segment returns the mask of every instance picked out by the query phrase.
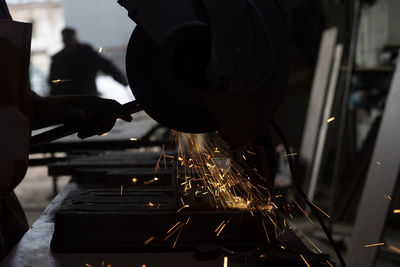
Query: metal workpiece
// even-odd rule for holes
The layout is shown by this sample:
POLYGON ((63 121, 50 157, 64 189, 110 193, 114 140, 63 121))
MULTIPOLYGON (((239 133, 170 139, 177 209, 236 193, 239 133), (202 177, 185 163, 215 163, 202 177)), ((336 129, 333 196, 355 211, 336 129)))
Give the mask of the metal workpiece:
MULTIPOLYGON (((87 266, 86 263, 95 266, 101 266, 102 261, 114 267, 121 267, 140 266, 144 265, 153 267, 176 266, 188 266, 199 267, 204 266, 205 262, 196 260, 193 256, 193 252, 178 252, 176 251, 168 253, 157 252, 149 253, 138 252, 120 253, 59 253, 51 252, 50 248, 50 244, 54 229, 54 220, 55 214, 66 196, 72 191, 79 190, 79 186, 74 183, 70 183, 57 196, 46 209, 40 217, 32 226, 22 239, 0 264, 1 267, 29 267, 33 266, 50 267, 56 267, 87 266)), ((223 255, 213 260, 206 261, 207 266, 211 266, 220 267, 223 262, 223 255)), ((247 266, 242 262, 229 262, 229 266, 235 267, 238 266, 247 266)))

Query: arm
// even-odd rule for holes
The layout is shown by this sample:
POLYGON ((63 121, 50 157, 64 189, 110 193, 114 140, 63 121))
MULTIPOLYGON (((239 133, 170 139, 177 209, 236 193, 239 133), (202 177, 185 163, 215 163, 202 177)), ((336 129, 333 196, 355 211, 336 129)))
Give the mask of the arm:
POLYGON ((112 76, 116 81, 125 86, 129 84, 125 76, 111 61, 92 50, 93 55, 95 59, 98 69, 105 73, 106 74, 112 76))

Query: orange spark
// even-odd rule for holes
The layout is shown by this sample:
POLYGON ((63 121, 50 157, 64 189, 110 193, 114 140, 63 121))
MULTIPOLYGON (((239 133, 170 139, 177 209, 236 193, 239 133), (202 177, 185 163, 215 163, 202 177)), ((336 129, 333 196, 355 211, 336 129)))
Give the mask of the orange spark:
POLYGON ((283 156, 288 157, 299 155, 297 154, 299 153, 289 153, 291 154, 286 154, 283 156))
POLYGON ((332 117, 328 119, 327 122, 328 123, 329 123, 335 120, 335 117, 332 117))
POLYGON ((121 185, 120 195, 122 196, 123 192, 123 185, 121 185))
POLYGON ((396 209, 392 212, 396 214, 400 213, 400 209, 396 209))
POLYGON ((393 198, 389 195, 384 195, 385 198, 391 201, 392 199, 393 198))
POLYGON ((139 139, 135 138, 130 138, 130 141, 137 141, 139 139))
POLYGON ((261 221, 265 232, 266 238, 267 236, 268 243, 270 243, 270 241, 266 228, 263 218, 261 221))
POLYGON ((57 85, 60 84, 58 83, 73 81, 70 79, 54 79, 56 80, 52 80, 51 82, 57 85))
POLYGON ((180 224, 180 221, 179 221, 167 231, 167 234, 173 230, 176 226, 180 224))
POLYGON ((330 219, 332 218, 325 212, 312 202, 310 200, 309 202, 316 208, 327 217, 330 219))
POLYGON ((180 226, 180 231, 179 231, 175 240, 172 248, 175 248, 177 242, 180 236, 181 232, 183 228, 183 223, 181 228, 180 226))
POLYGON ((143 185, 147 185, 154 182, 159 180, 159 178, 158 177, 154 177, 153 179, 143 182, 143 185))
POLYGON ((300 254, 301 259, 302 259, 307 266, 308 267, 310 267, 309 263, 308 263, 302 254, 300 254))
POLYGON ((328 260, 326 260, 326 261, 330 267, 334 267, 332 263, 328 260))
POLYGON ((252 155, 256 155, 257 154, 249 150, 246 151, 246 152, 252 155))
POLYGON ((191 206, 187 205, 184 205, 184 206, 178 209, 177 212, 178 213, 182 210, 191 206))
POLYGON ((225 223, 225 221, 224 219, 216 229, 215 232, 218 232, 219 228, 225 223))
POLYGON ((398 248, 394 246, 390 245, 389 248, 390 249, 393 251, 394 251, 400 254, 400 248, 398 248))
POLYGON ((149 238, 144 242, 144 245, 147 245, 154 240, 154 237, 153 236, 149 238))
POLYGON ((372 244, 364 245, 365 248, 369 247, 382 246, 386 243, 374 243, 376 244, 372 244))
POLYGON ((172 232, 167 235, 164 239, 165 240, 169 239, 170 237, 184 226, 183 222, 182 224, 175 228, 172 232))
POLYGON ((313 222, 306 212, 302 209, 298 203, 293 199, 295 204, 296 204, 296 205, 302 212, 305 216, 310 222, 312 225, 313 223, 313 222))
POLYGON ((224 262, 223 267, 228 267, 228 258, 226 255, 224 258, 224 262))
POLYGON ((226 224, 224 224, 220 229, 216 236, 218 237, 224 228, 225 228, 226 224))

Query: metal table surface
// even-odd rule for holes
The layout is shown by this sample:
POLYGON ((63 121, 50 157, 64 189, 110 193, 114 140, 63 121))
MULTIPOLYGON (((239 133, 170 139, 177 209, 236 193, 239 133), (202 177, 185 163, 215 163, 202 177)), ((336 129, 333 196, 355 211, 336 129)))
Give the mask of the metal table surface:
MULTIPOLYGON (((65 197, 70 191, 78 188, 77 184, 72 182, 65 186, 63 190, 57 195, 39 218, 13 249, 0 264, 0 267, 78 267, 85 267, 89 266, 96 267, 102 267, 101 261, 104 261, 104 267, 107 267, 109 263, 111 267, 129 267, 140 266, 153 267, 170 266, 183 267, 188 266, 192 267, 201 266, 223 266, 223 256, 216 260, 206 261, 198 261, 192 257, 193 252, 177 252, 155 253, 151 252, 125 253, 57 253, 50 251, 50 243, 54 228, 54 214, 65 197)), ((236 262, 229 262, 229 267, 244 266, 249 266, 236 262)))

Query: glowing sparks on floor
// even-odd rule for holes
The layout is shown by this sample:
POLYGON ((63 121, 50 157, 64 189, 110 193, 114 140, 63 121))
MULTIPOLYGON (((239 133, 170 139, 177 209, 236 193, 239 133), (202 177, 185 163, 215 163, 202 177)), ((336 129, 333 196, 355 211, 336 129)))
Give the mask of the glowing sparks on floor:
POLYGON ((106 136, 110 133, 108 132, 104 133, 100 136, 106 136))
POLYGON ((104 49, 100 46, 98 50, 98 53, 102 53, 102 49, 104 49))
POLYGON ((332 118, 327 119, 327 123, 329 123, 335 120, 335 117, 330 117, 332 118))
POLYGON ((134 177, 133 179, 132 177, 132 182, 133 184, 137 183, 138 179, 134 177))
POLYGON ((123 185, 121 185, 120 192, 121 197, 123 193, 123 185))
POLYGON ((382 166, 382 165, 379 161, 375 162, 378 164, 376 165, 382 166))
POLYGON ((374 244, 369 244, 363 246, 366 248, 371 247, 382 246, 386 243, 376 243, 374 244))
POLYGON ((400 209, 396 209, 392 212, 395 214, 396 214, 400 213, 400 209))
POLYGON ((135 138, 130 138, 130 141, 137 141, 139 139, 135 138))

